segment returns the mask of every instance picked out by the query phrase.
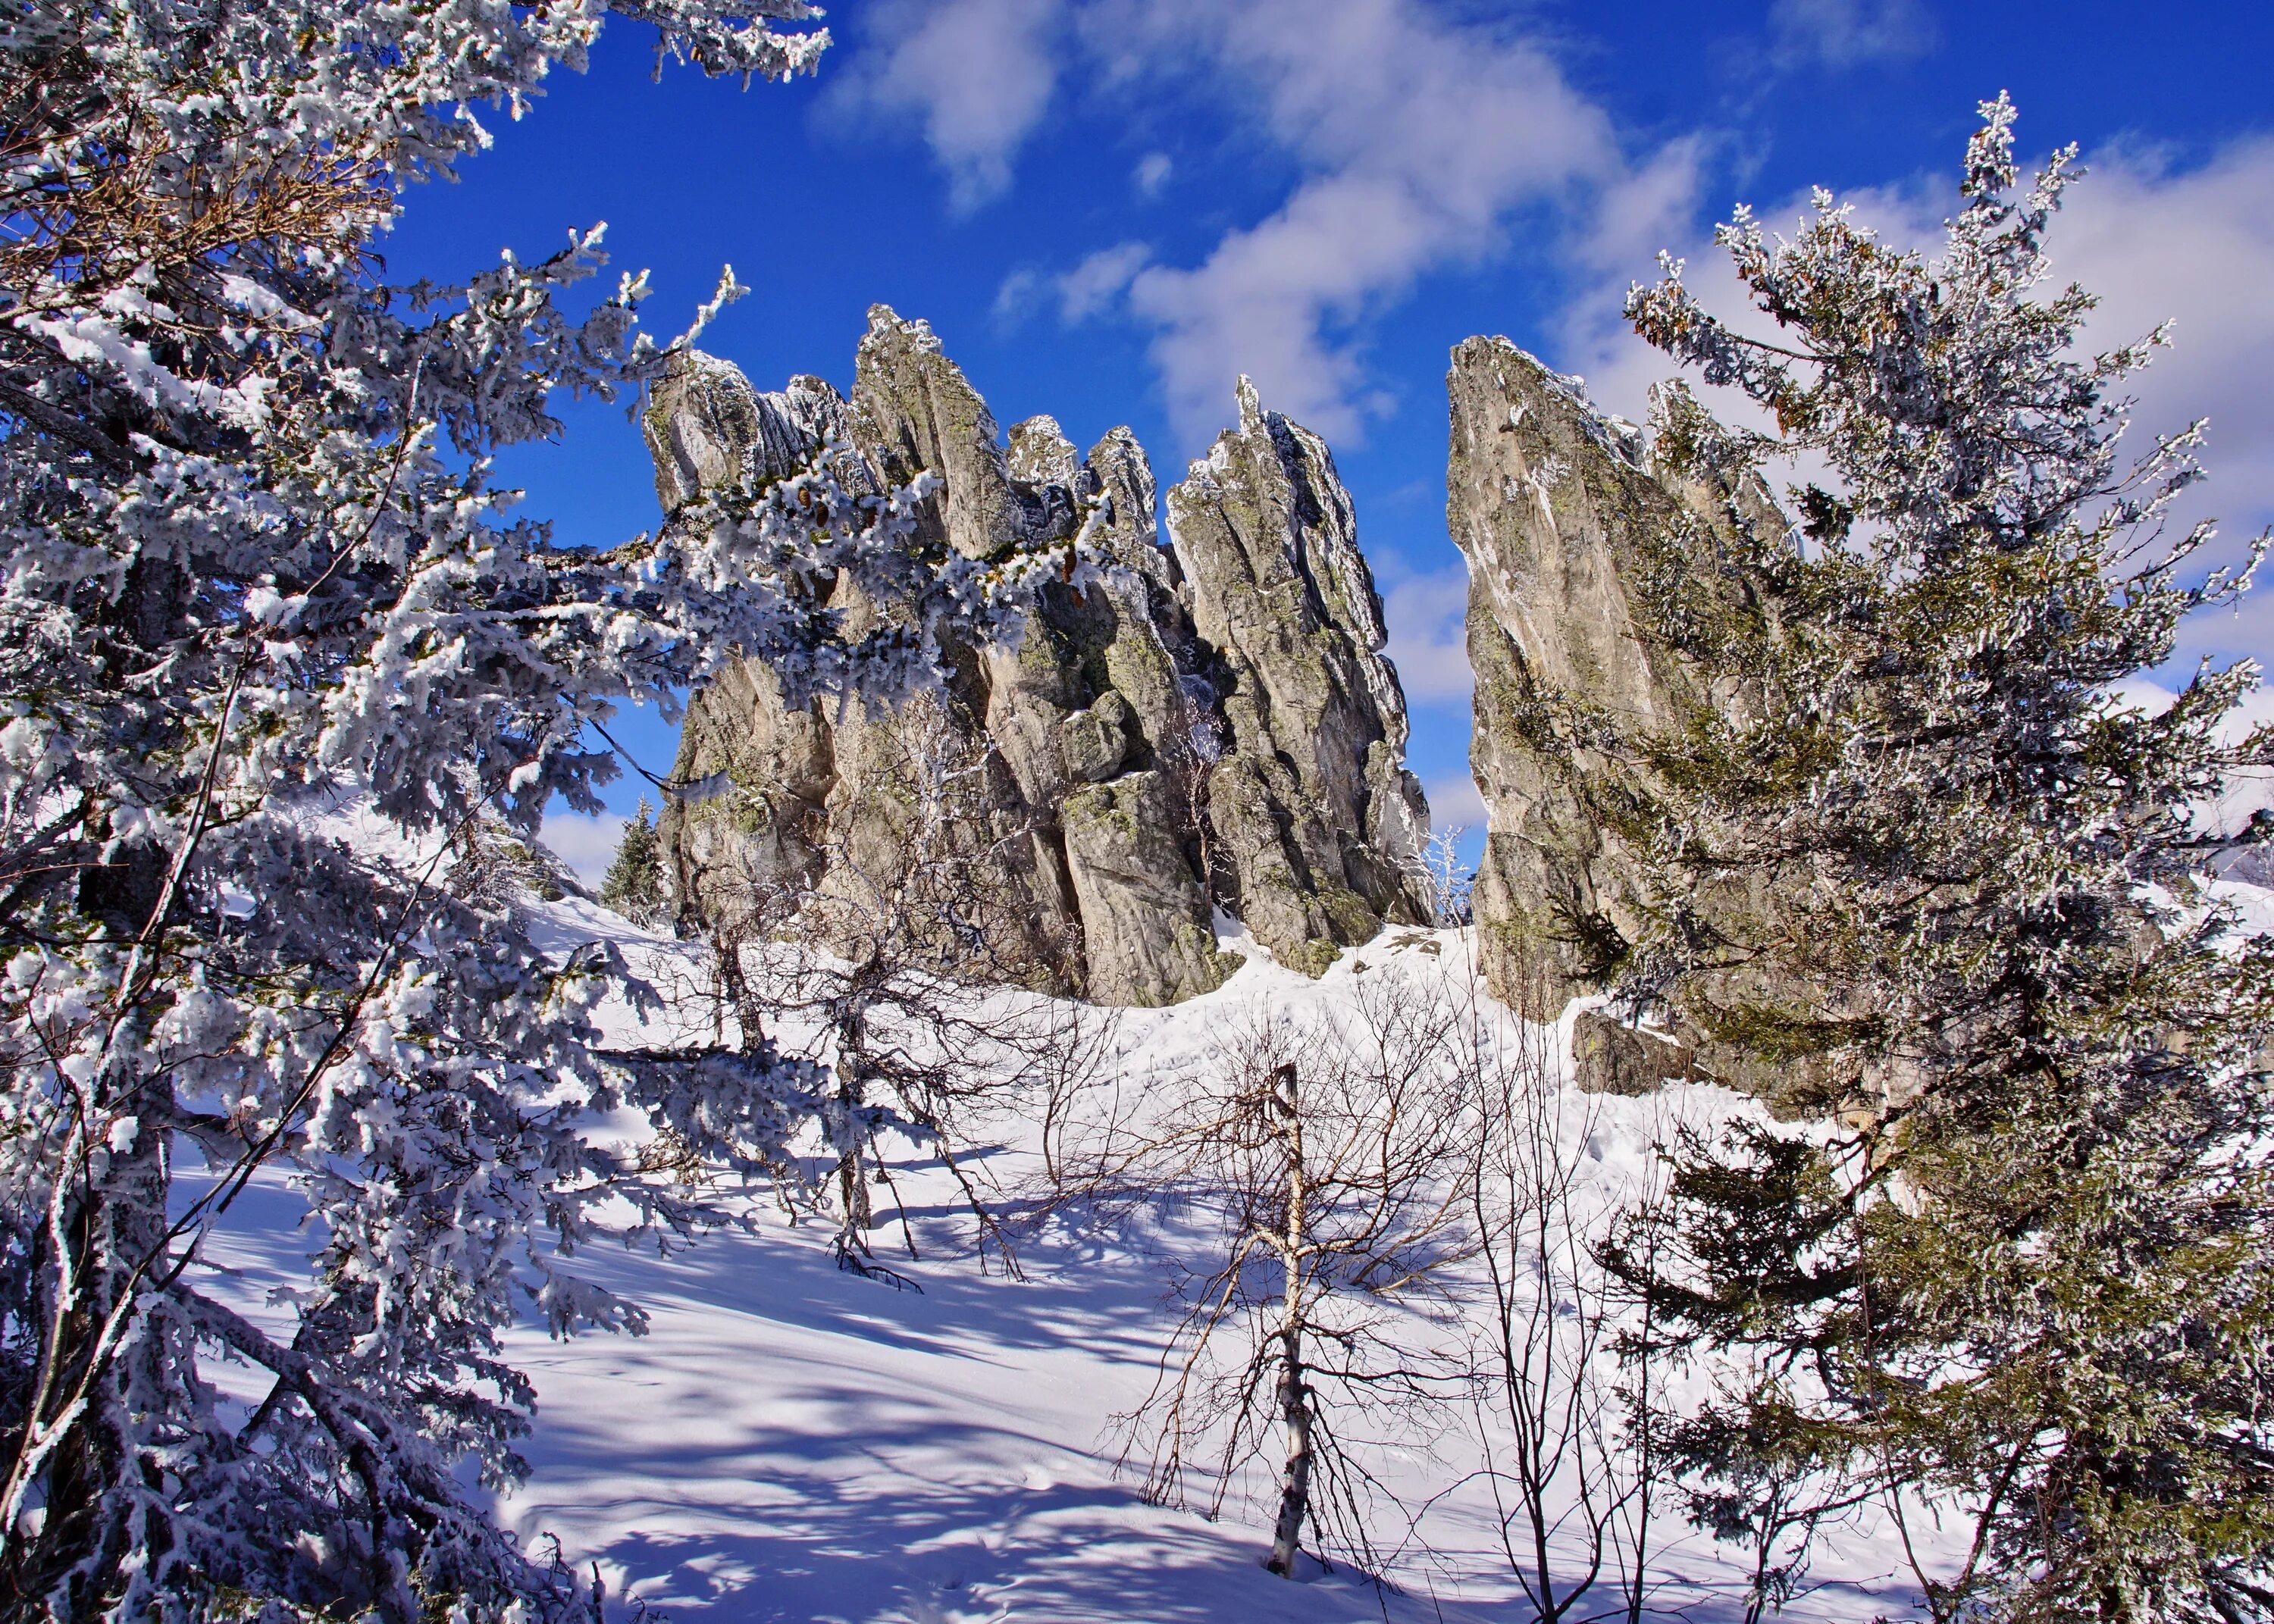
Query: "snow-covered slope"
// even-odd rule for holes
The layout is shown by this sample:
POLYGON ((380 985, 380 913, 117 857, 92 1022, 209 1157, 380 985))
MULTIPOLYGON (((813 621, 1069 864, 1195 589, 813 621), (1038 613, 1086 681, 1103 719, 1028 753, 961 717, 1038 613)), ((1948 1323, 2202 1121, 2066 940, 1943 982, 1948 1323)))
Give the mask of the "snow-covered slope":
MULTIPOLYGON (((1263 1514, 1235 1495, 1221 1521, 1149 1504, 1114 1466, 1114 1418, 1142 1401, 1165 1343, 1173 1214, 1082 1229, 1053 1224, 1022 1237, 1019 1280, 973 1256, 971 1226, 939 1164, 913 1154, 894 1174, 921 1257, 890 1259, 919 1289, 900 1289, 834 1267, 825 1224, 793 1225, 761 1203, 751 1232, 721 1234, 667 1259, 605 1252, 582 1259, 584 1271, 644 1305, 649 1333, 551 1342, 534 1327, 513 1335, 508 1356, 535 1379, 541 1402, 527 1483, 502 1500, 500 1514, 532 1542, 556 1538, 569 1560, 604 1577, 612 1598, 719 1624, 816 1620, 856 1624, 991 1624, 995 1620, 1450 1620, 1527 1618, 1502 1553, 1477 1447, 1457 1410, 1419 1418, 1375 1459, 1401 1501, 1428 1511, 1380 1589, 1349 1571, 1312 1572, 1293 1584, 1262 1571, 1263 1514)), ((1205 1064, 1218 1037, 1269 1010, 1306 1018, 1351 1008, 1365 979, 1407 996, 1474 995, 1466 933, 1391 931, 1313 981, 1276 966, 1251 940, 1227 938, 1250 962, 1220 991, 1168 1010, 1122 1011, 1113 1038, 1122 1086, 1167 1088, 1205 1064)), ((1753 1108, 1715 1089, 1674 1086, 1643 1100, 1566 1095, 1561 1146, 1597 1199, 1625 1199, 1675 1120, 1707 1123, 1753 1108)), ((1829 1531, 1794 1616, 1862 1620, 1909 1590, 1892 1540, 1868 1522, 1829 1531)), ((1743 1616, 1742 1559, 1690 1531, 1670 1507, 1656 1529, 1658 1603, 1700 1620, 1743 1616)), ((295 1272, 305 1250, 285 1196, 274 1192, 213 1259, 234 1270, 233 1293, 250 1306, 295 1272)), ((560 946, 606 934, 660 964, 680 951, 572 898, 545 909, 560 946)), ((1013 1202, 1037 1169, 1030 1132, 1007 1121, 981 1162, 1013 1202)), ((2234 886, 2240 900, 2274 923, 2274 897, 2234 886)), ((878 1230, 880 1252, 900 1237, 896 1222, 878 1230)))
MULTIPOLYGON (((756 1235, 722 1236, 671 1260, 591 1259, 591 1270, 649 1308, 648 1335, 552 1343, 529 1334, 512 1351, 537 1380, 544 1405, 528 1483, 504 1508, 525 1535, 553 1534, 581 1560, 598 1560, 612 1588, 689 1619, 977 1624, 998 1620, 1329 1620, 1502 1617, 1507 1587, 1482 1560, 1402 1565, 1387 1596, 1353 1573, 1314 1573, 1293 1586, 1263 1571, 1261 1515, 1231 1508, 1222 1522, 1151 1505, 1113 1467, 1113 1417, 1133 1410, 1148 1390, 1167 1332, 1165 1232, 1138 1222, 1105 1236, 1053 1228, 1021 1239, 1019 1281, 972 1258, 970 1226, 937 1166, 920 1160, 895 1174, 915 1223, 920 1261, 889 1255, 898 1226, 879 1229, 879 1252, 922 1289, 904 1291, 838 1271, 823 1227, 770 1222, 756 1235)), ((1399 931, 1353 953, 1318 983, 1277 967, 1250 939, 1226 938, 1250 963, 1218 993, 1168 1010, 1123 1011, 1114 1038, 1126 1073, 1163 1086, 1206 1061, 1216 1036, 1270 1008, 1298 1013, 1347 1003, 1358 975, 1379 972, 1443 981, 1468 974, 1461 934, 1399 931)), ((1609 1177, 1631 1178, 1662 1102, 1624 1101, 1590 1148, 1609 1177)), ((1442 1491, 1473 1464, 1449 1440, 1438 1455, 1385 1463, 1414 1501, 1442 1491)), ((1035 1162, 1019 1124, 1008 1123, 989 1174, 1015 1192, 1035 1162)), ((1480 1544, 1484 1533, 1452 1509, 1430 1531, 1480 1544)))

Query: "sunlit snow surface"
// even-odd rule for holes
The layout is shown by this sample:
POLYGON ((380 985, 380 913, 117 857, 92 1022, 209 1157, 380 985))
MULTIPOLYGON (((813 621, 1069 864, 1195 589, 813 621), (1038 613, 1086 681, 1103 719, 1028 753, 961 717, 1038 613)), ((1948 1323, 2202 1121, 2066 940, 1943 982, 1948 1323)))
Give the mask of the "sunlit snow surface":
MULTIPOLYGON (((971 1256, 971 1227, 938 1166, 915 1158, 894 1174, 922 1257, 907 1262, 895 1222, 877 1230, 878 1252, 922 1289, 902 1291, 836 1269, 825 1226, 791 1227, 762 1201, 756 1233, 723 1233, 666 1260, 603 1249, 581 1259, 584 1271, 646 1308, 649 1334, 553 1342, 532 1327, 513 1335, 507 1355, 534 1378, 541 1401, 527 1483, 503 1500, 499 1514, 531 1542, 553 1537, 581 1570, 599 1572, 616 1604, 644 1603, 684 1621, 830 1620, 840 1624, 991 1624, 995 1620, 1435 1621, 1526 1618, 1495 1539, 1490 1499, 1472 1478, 1480 1460, 1456 1413, 1428 1422, 1377 1462, 1411 1505, 1436 1499, 1412 1549, 1379 1588, 1342 1569, 1287 1583, 1262 1571, 1263 1513, 1236 1497, 1221 1521, 1150 1505, 1113 1468, 1112 1417, 1143 1399, 1165 1336, 1169 1220, 1049 1230, 1022 1239, 1020 1282, 971 1256)), ((1366 975, 1382 984, 1472 992, 1465 933, 1391 931, 1313 982, 1277 966, 1249 939, 1226 938, 1250 962, 1218 992, 1170 1010, 1124 1011, 1116 1034, 1124 1086, 1164 1086, 1205 1064, 1215 1037, 1269 1009, 1310 1016, 1349 1010, 1366 975)), ((1754 1108, 1714 1088, 1671 1086, 1645 1100, 1568 1094, 1563 1148, 1603 1200, 1626 1197, 1676 1121, 1706 1124, 1754 1108)), ((1785 1617, 1859 1620, 1901 1609, 1912 1590, 1889 1530, 1869 1522, 1826 1534, 1805 1593, 1785 1617)), ((1743 1560, 1688 1530, 1672 1506, 1658 1525, 1654 1609, 1706 1622, 1743 1615, 1743 1560)), ((287 1193, 269 1189, 211 1255, 248 1309, 292 1276, 305 1251, 287 1193)), ((548 943, 563 948, 605 934, 666 971, 683 952, 578 899, 542 909, 548 943)), ((985 1169, 1008 1192, 1031 1179, 1038 1161, 1013 1124, 985 1169)), ((2274 894, 2233 886, 2253 926, 2274 927, 2274 894)), ((1931 1552, 1941 1539, 1914 1524, 1913 1538, 1931 1552)))
MULTIPOLYGON (((1021 1240, 1021 1282, 969 1257, 970 1226, 945 1177, 921 1162, 896 1177, 914 1222, 921 1261, 893 1256, 898 1224, 878 1226, 877 1252, 922 1287, 907 1292, 839 1272, 815 1226, 717 1238, 659 1268, 647 1259, 593 1260, 594 1273, 641 1300, 653 1316, 649 1335, 556 1344, 526 1335, 513 1355, 536 1379, 544 1402, 530 1481, 506 1509, 523 1534, 552 1533, 580 1556, 599 1558, 610 1585, 688 1619, 980 1624, 983 1620, 1468 1620, 1506 1615, 1461 1603, 1503 1592, 1472 1559, 1441 1574, 1414 1564, 1391 1595, 1339 1570, 1292 1585, 1263 1571, 1261 1515, 1243 1505, 1219 1522, 1149 1505, 1113 1470, 1111 1417, 1133 1409, 1148 1390, 1167 1326, 1165 1265, 1142 1224, 1083 1235, 1058 1228, 1021 1240)), ((1460 938, 1400 932, 1408 946, 1360 951, 1317 984, 1275 966, 1251 940, 1227 938, 1251 963, 1219 992, 1171 1010, 1124 1011, 1117 1035, 1127 1077, 1170 1078, 1206 1060, 1213 1035, 1268 1007, 1330 1006, 1351 997, 1354 965, 1444 976, 1460 938)), ((1400 1476, 1426 1497, 1472 1464, 1453 1449, 1438 1461, 1408 1460, 1400 1476)), ((1015 1190, 1039 1160, 1015 1141, 987 1161, 997 1184, 1015 1190)), ((1600 1137, 1623 1161, 1639 1149, 1612 1129, 1600 1137)), ((1447 1516, 1442 1528, 1475 1544, 1481 1530, 1447 1516)))

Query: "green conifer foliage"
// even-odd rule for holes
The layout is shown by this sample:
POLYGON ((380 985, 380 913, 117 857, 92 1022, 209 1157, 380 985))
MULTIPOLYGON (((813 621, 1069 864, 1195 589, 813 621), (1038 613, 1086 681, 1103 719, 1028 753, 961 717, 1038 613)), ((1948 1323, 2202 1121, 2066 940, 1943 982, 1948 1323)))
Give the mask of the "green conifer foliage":
POLYGON ((1679 1346, 1736 1352, 1746 1377, 1668 1433, 1698 1520, 1731 1538, 1787 1539, 1764 1558, 1764 1584, 1788 1587, 1816 1511, 1866 1498, 1901 1522, 1927 1613, 1936 1619, 2274 1620, 2274 1116, 2265 1065, 2274 1020, 2274 944, 2243 938, 2199 876, 2272 833, 2264 813, 2237 835, 2212 833, 2191 813, 2228 774, 2274 755, 2265 729, 2236 743, 2229 716, 2258 680, 2251 663, 2202 668, 2160 713, 2113 697, 2112 685, 2168 660, 2187 614, 2241 590, 2250 569, 2203 570, 2208 524, 2166 538, 2169 504, 2197 478, 2198 426, 2122 463, 2123 383, 2163 337, 2094 357, 2074 347, 2091 296, 2048 287, 2044 235, 2074 170, 2064 151, 2018 196, 2008 102, 2000 96, 1969 146, 1961 207, 1939 260, 1890 249, 1819 192, 1813 220, 1789 243, 1768 238, 1743 211, 1719 236, 1775 334, 1748 337, 1704 311, 1674 266, 1628 304, 1643 336, 1772 412, 1780 440, 1721 432, 1677 390, 1661 410, 1660 455, 1751 462, 1808 453, 1832 486, 1790 492, 1808 541, 1764 536, 1731 566, 1761 584, 1756 613, 1660 618, 1736 703, 1632 744, 1655 786, 1626 823, 1652 856, 1658 914, 1630 960, 1629 998, 1667 1001, 1769 1064, 1809 1067, 1847 1107, 1833 1132, 1746 1130, 1675 1146, 1671 1198, 1605 1258, 1655 1299, 1653 1323, 1679 1346), (1927 1513, 1962 1538, 1946 1560, 1921 1538, 1927 1513))
POLYGON ((634 818, 624 825, 618 849, 602 883, 599 895, 603 904, 641 923, 659 923, 667 913, 669 901, 660 838, 655 827, 652 807, 644 796, 641 798, 634 818))

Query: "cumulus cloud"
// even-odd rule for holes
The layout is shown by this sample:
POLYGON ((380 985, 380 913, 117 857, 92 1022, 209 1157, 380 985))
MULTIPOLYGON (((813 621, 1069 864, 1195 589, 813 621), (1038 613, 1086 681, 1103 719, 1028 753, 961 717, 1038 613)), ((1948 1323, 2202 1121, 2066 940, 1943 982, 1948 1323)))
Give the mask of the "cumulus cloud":
POLYGON ((1134 276, 1150 262, 1151 250, 1144 243, 1124 243, 1091 253, 1065 273, 1047 273, 1032 267, 1020 267, 1006 275, 999 286, 994 304, 995 318, 1007 326, 1016 326, 1040 312, 1054 308, 1058 320, 1070 326, 1100 313, 1121 297, 1134 276))
POLYGON ((1166 153, 1156 151, 1145 154, 1132 171, 1132 185, 1141 197, 1149 199, 1158 196, 1169 181, 1173 170, 1173 162, 1166 153))
POLYGON ((2102 296, 2085 337, 2097 347, 2114 347, 2171 320, 2171 345, 2137 380, 2135 421, 2144 431, 2170 432, 2201 416, 2210 419, 2206 461, 2214 477, 2202 493, 2209 508, 2255 526, 2274 516, 2274 304, 2268 295, 2268 266, 2274 263, 2274 139, 2263 138, 2233 146, 2200 168, 2175 169, 2163 154, 2116 150, 2097 156, 2051 237, 2055 270, 2102 296))
POLYGON ((1183 72, 1197 63, 1222 90, 1253 104, 1264 132, 1306 170, 1291 196, 1265 219, 1229 231, 1197 266, 1148 265, 1129 282, 1128 309, 1156 330, 1152 350, 1173 424, 1196 441, 1221 419, 1235 373, 1250 373, 1269 402, 1332 436, 1353 437, 1387 402, 1368 386, 1355 326, 1438 267, 1476 260, 1497 249, 1510 214, 1525 205, 1567 202, 1627 178, 1607 114, 1577 93, 1539 45, 1517 34, 1454 24, 1414 0, 1256 0, 1231 8, 1206 0, 1098 0, 1082 14, 1090 39, 1126 75, 1183 72))
MULTIPOLYGON (((1057 275, 1025 269, 1005 282, 996 309, 1006 320, 1052 301, 1068 321, 1113 312, 1152 328, 1151 353, 1173 426, 1195 446, 1224 421, 1237 374, 1251 374, 1269 402, 1335 438, 1352 439, 1396 402, 1373 384, 1364 355, 1365 325, 1433 272, 1492 258, 1519 213, 1551 222, 1585 251, 1598 232, 1618 242, 1688 199, 1696 154, 1681 143, 1638 169, 1623 153, 1606 110, 1575 90, 1539 41, 1509 26, 1458 22, 1424 0, 877 0, 863 45, 841 82, 840 102, 918 121, 949 179, 952 202, 967 209, 1001 192, 1053 96, 1060 65, 1131 97, 1192 95, 1216 100, 1296 162, 1298 179, 1275 208, 1226 231, 1195 264, 1165 264, 1128 244, 1109 249, 1057 275)), ((1157 195, 1174 169, 1168 154, 1153 150, 1135 162, 1130 182, 1140 197, 1157 195)))
POLYGON ((1704 142, 1693 136, 1673 142, 1602 195, 1589 231, 1571 244, 1572 258, 1580 273, 1577 288, 1554 323, 1562 342, 1558 364, 1582 375, 1598 405, 1640 423, 1645 416, 1648 387, 1672 370, 1666 360, 1633 336, 1622 312, 1631 283, 1653 275, 1661 249, 1687 257, 1690 284, 1719 316, 1737 320, 1751 308, 1724 258, 1699 234, 1695 214, 1705 159, 1704 142))
POLYGON ((834 83, 831 102, 843 117, 877 115, 916 124, 948 179, 951 207, 960 212, 975 208, 1007 189, 1017 154, 1041 121, 1055 90, 1059 51, 1055 38, 1063 19, 1063 0, 880 0, 868 13, 863 45, 834 83))
POLYGON ((1120 295, 1151 260, 1150 250, 1141 243, 1126 243, 1090 254, 1070 271, 1052 280, 1051 287, 1059 304, 1062 320, 1069 323, 1081 321, 1100 312, 1120 295))
POLYGON ((1871 60, 1914 56, 1930 49, 1937 40, 1932 22, 1916 0, 1775 0, 1769 17, 1778 62, 1782 67, 1817 64, 1837 69, 1852 67, 1871 60))
POLYGON ((1015 326, 1023 321, 1041 301, 1047 280, 1042 273, 1030 267, 1021 267, 1008 273, 998 287, 992 312, 997 321, 1007 327, 1015 326))
MULTIPOLYGON (((2217 517, 2222 529, 2221 560, 2238 558, 2243 539, 2274 522, 2274 300, 2268 297, 2268 266, 2274 263, 2274 139, 2262 138, 2229 147, 2206 164, 2181 169, 2159 153, 2118 150, 2100 154, 2075 191, 2052 241, 2055 270, 2103 296, 2085 335, 2095 348, 2112 348, 2171 321, 2170 345, 2134 383, 2135 436, 2176 431, 2198 417, 2208 418, 2208 440, 2202 455, 2211 477, 2185 498, 2180 518, 2217 517)), ((2274 596, 2261 589, 2233 614, 2202 616, 2185 635, 2185 650, 2262 655, 2274 641, 2274 596)))

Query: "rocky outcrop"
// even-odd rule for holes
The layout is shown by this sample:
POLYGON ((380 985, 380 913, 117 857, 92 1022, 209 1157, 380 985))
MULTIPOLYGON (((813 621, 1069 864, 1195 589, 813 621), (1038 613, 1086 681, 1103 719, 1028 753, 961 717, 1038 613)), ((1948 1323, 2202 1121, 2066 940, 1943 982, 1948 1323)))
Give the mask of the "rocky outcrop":
POLYGON ((675 356, 666 376, 654 386, 642 425, 655 468, 659 503, 666 516, 705 489, 740 480, 777 477, 800 466, 826 441, 850 438, 845 402, 830 385, 817 377, 799 376, 783 392, 757 393, 733 365, 695 350, 675 356))
POLYGON ((941 944, 942 959, 1119 1004, 1171 1003, 1216 987, 1238 960, 1218 951, 1212 913, 1227 907, 1275 954, 1313 971, 1389 921, 1420 922, 1424 900, 1414 877, 1427 810, 1402 761, 1407 723, 1349 505, 1322 442, 1260 404, 1243 383, 1240 422, 1168 497, 1173 545, 1161 543, 1151 465, 1129 430, 1115 429, 1082 455, 1049 417, 1017 424, 1007 437, 928 327, 877 306, 860 347, 850 402, 814 378, 758 393, 728 363, 689 353, 658 384, 644 423, 666 513, 720 482, 779 477, 831 440, 852 447, 863 482, 903 483, 927 470, 941 482, 918 516, 927 536, 975 559, 1070 535, 1094 512, 1097 545, 1115 566, 1103 588, 1049 585, 1018 646, 957 650, 945 695, 915 711, 872 717, 854 708, 790 707, 762 664, 736 664, 691 701, 662 832, 683 909, 705 923, 759 930, 814 898, 840 904, 908 857, 927 817, 933 846, 950 830, 985 941, 941 944))
MULTIPOLYGON (((1747 703, 1743 691, 1711 685, 1675 644, 1663 606, 1701 617, 1742 598, 1758 609, 1763 587, 1729 567, 1740 523, 1776 538, 1789 528, 1758 477, 1675 477, 1648 454, 1637 430, 1593 410, 1580 389, 1502 338, 1472 338, 1452 353, 1448 525, 1469 562, 1468 650, 1476 677, 1472 766, 1491 819, 1473 896, 1481 959, 1493 991, 1534 1019, 1553 1019, 1573 997, 1602 989, 1643 932, 1649 898, 1643 868, 1623 837, 1623 813, 1649 786, 1645 768, 1613 743, 1678 727, 1705 710, 1730 714, 1747 703)), ((1733 1046, 1716 1042, 1702 1009, 1673 1011, 1670 1031, 1637 1033, 1587 1013, 1574 1037, 1574 1064, 1591 1085, 1627 1093, 1668 1075, 1706 1074, 1773 1094, 1798 1097, 1809 1079, 1766 1073, 1733 1046)), ((1794 996, 1794 989, 1751 986, 1736 972, 1690 983, 1697 996, 1729 1005, 1794 996)), ((1773 896, 1750 893, 1691 900, 1734 927, 1773 915, 1773 896)), ((1678 415, 1699 410, 1677 395, 1664 402, 1678 415)))
POLYGON ((1241 919, 1286 963, 1329 963, 1339 947, 1368 939, 1386 918, 1420 923, 1427 915, 1414 878, 1428 821, 1419 786, 1403 763, 1408 730, 1403 694, 1382 649, 1386 640, 1380 602, 1356 540, 1354 514, 1323 440, 1278 413, 1264 411, 1250 382, 1239 383, 1239 426, 1225 432, 1166 500, 1170 530, 1187 579, 1193 629, 1215 658, 1210 675, 1227 733, 1209 786, 1209 810, 1241 919))
POLYGON ((1679 509, 1675 498, 1645 469, 1640 436, 1599 417, 1555 374, 1504 339, 1473 338, 1455 350, 1449 381, 1451 429, 1448 476, 1448 527, 1469 561, 1468 650, 1476 678, 1471 766, 1492 816, 1473 897, 1484 964, 1495 992, 1534 1019, 1551 1019, 1573 996, 1597 989, 1631 934, 1635 875, 1586 794, 1621 770, 1556 722, 1558 702, 1576 699, 1648 728, 1672 720, 1684 673, 1639 625, 1632 589, 1643 565, 1639 538, 1666 530, 1679 509))

